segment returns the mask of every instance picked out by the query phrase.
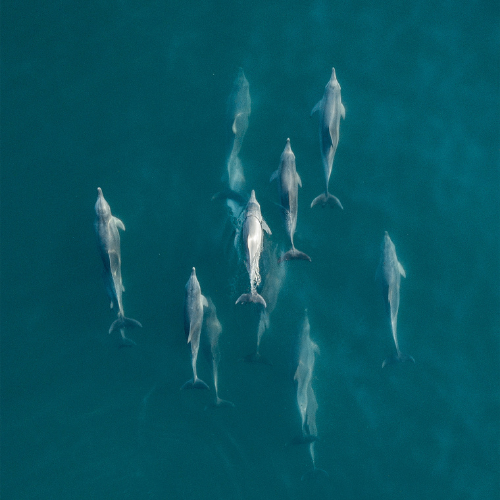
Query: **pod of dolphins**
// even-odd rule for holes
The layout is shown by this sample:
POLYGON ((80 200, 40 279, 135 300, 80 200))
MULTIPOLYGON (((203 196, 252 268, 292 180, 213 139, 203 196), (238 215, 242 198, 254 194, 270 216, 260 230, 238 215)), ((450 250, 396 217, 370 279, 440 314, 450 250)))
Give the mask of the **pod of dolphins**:
MULTIPOLYGON (((249 279, 250 291, 239 296, 235 304, 255 303, 260 309, 256 351, 245 357, 246 362, 270 364, 260 353, 260 345, 263 334, 270 326, 270 316, 276 305, 286 274, 285 261, 296 260, 312 261, 308 255, 295 248, 294 237, 297 225, 298 203, 298 186, 302 187, 302 181, 296 169, 295 157, 288 137, 277 170, 271 175, 270 182, 277 180, 280 210, 292 248, 278 257, 277 250, 264 252, 264 236, 273 234, 262 215, 254 189, 249 196, 244 192, 245 179, 241 161, 238 156, 248 127, 251 108, 249 85, 243 71, 240 67, 227 104, 228 128, 228 150, 224 180, 227 184, 227 189, 216 194, 212 199, 223 200, 227 206, 229 218, 235 234, 234 245, 239 260, 244 260, 249 279), (260 262, 263 254, 267 257, 266 269, 261 294, 258 290, 262 282, 260 262)), ((209 389, 208 384, 197 376, 197 362, 200 345, 211 363, 215 392, 215 407, 234 407, 233 403, 220 398, 218 394, 218 367, 220 360, 219 341, 222 329, 213 301, 202 294, 194 266, 185 287, 184 312, 184 331, 191 348, 191 360, 193 375, 181 388, 209 389)), ((122 345, 133 346, 135 342, 125 336, 126 329, 142 327, 140 322, 125 316, 122 298, 123 287, 121 273, 120 230, 126 230, 123 222, 112 215, 110 207, 103 195, 101 188, 97 188, 95 228, 99 252, 103 262, 103 276, 111 307, 117 310, 117 318, 110 326, 109 333, 120 331, 122 345)), ((311 339, 308 314, 306 309, 299 341, 294 378, 297 388, 297 404, 302 423, 301 435, 291 442, 308 444, 313 467, 306 475, 326 474, 324 470, 316 468, 314 446, 317 439, 316 414, 318 406, 312 384, 315 359, 320 352, 318 345, 311 339)), ((319 142, 326 190, 312 201, 311 208, 317 205, 343 208, 339 199, 330 193, 328 188, 335 154, 339 141, 340 117, 345 118, 345 109, 341 99, 341 88, 333 67, 331 77, 325 88, 322 99, 312 109, 311 115, 319 112, 319 142)), ((401 276, 406 277, 406 273, 398 260, 394 243, 385 231, 376 278, 380 286, 395 346, 397 352, 383 361, 382 368, 389 364, 415 360, 400 351, 397 333, 397 322, 401 276)))

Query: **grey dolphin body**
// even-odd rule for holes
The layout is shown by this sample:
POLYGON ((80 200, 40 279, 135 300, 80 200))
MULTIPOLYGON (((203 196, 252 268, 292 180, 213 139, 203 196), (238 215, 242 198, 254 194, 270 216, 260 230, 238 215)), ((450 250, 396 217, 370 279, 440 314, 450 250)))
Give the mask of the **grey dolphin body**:
POLYGON ((213 406, 218 407, 234 407, 233 403, 229 401, 221 399, 218 395, 218 367, 220 362, 221 354, 220 355, 219 340, 222 330, 222 326, 217 316, 216 308, 211 299, 207 297, 208 307, 205 314, 205 330, 210 346, 210 356, 211 358, 216 400, 213 406))
POLYGON ((337 206, 343 209, 342 205, 339 200, 328 191, 328 186, 335 154, 339 140, 339 131, 340 117, 345 118, 345 109, 341 101, 341 88, 336 76, 335 69, 332 67, 332 74, 330 79, 325 88, 323 98, 316 104, 311 112, 311 116, 315 111, 319 111, 319 132, 320 146, 325 179, 325 193, 318 196, 312 201, 311 207, 321 203, 324 207, 327 203, 331 206, 337 206))
POLYGON ((280 258, 280 262, 286 260, 299 259, 311 261, 311 258, 306 254, 296 249, 294 245, 293 238, 296 229, 298 208, 298 186, 302 187, 301 180, 296 170, 295 156, 291 148, 290 139, 287 139, 287 143, 281 156, 279 168, 272 174, 270 181, 277 179, 278 185, 278 189, 283 216, 287 232, 290 238, 292 248, 280 258))
POLYGON ((402 353, 399 348, 397 332, 397 320, 400 297, 400 286, 401 276, 406 277, 405 271, 397 258, 395 246, 386 230, 381 248, 381 256, 379 265, 377 271, 377 280, 380 284, 382 289, 383 297, 386 308, 386 312, 390 320, 393 337, 396 348, 396 355, 388 358, 383 362, 382 367, 384 367, 388 364, 394 362, 410 361, 415 362, 413 357, 402 353))
POLYGON ((208 303, 205 297, 201 294, 201 290, 199 282, 197 278, 194 266, 190 277, 185 287, 184 314, 184 328, 187 339, 187 342, 191 344, 191 356, 192 362, 193 378, 187 381, 180 389, 191 388, 196 388, 209 389, 208 385, 197 376, 197 372, 196 365, 200 343, 200 339, 203 321, 204 311, 203 307, 208 307, 208 303))
POLYGON ((302 436, 294 439, 293 443, 308 443, 313 466, 313 470, 305 474, 302 479, 311 474, 321 474, 328 475, 325 471, 316 467, 315 460, 315 442, 317 438, 316 413, 318 408, 317 400, 312 385, 312 378, 315 361, 315 357, 319 352, 319 348, 315 342, 310 338, 310 326, 306 310, 301 334, 299 348, 298 364, 294 379, 297 383, 297 402, 302 421, 302 436))
POLYGON ((110 306, 116 308, 118 318, 113 322, 109 330, 109 333, 120 330, 122 338, 124 344, 131 345, 135 343, 126 337, 124 331, 125 328, 142 327, 141 323, 133 319, 125 317, 123 308, 122 295, 124 288, 122 283, 121 268, 121 257, 119 229, 126 230, 122 221, 112 215, 110 207, 103 195, 101 188, 97 188, 98 195, 95 207, 96 217, 94 225, 96 233, 99 252, 104 266, 103 276, 105 283, 108 295, 111 301, 110 306))
POLYGON ((279 294, 283 285, 286 273, 286 266, 279 265, 276 254, 275 249, 270 256, 269 261, 269 269, 266 274, 262 291, 262 295, 267 305, 266 309, 261 309, 257 331, 257 342, 256 351, 248 355, 244 359, 249 362, 264 364, 270 364, 268 360, 260 354, 260 345, 263 334, 270 328, 270 316, 276 306, 279 294))
POLYGON ((242 236, 245 249, 246 265, 250 280, 250 286, 251 290, 249 294, 243 294, 237 299, 236 304, 250 302, 259 303, 266 308, 266 303, 262 296, 257 292, 257 288, 261 281, 259 269, 259 263, 263 245, 263 230, 270 234, 272 234, 267 224, 262 217, 260 207, 255 195, 255 191, 252 190, 250 198, 244 211, 244 217, 242 227, 242 236))

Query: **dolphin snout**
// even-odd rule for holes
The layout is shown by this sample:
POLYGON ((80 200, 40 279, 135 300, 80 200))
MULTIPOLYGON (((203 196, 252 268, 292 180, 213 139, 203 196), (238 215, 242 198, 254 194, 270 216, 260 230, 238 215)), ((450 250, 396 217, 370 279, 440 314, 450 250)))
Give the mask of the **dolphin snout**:
POLYGON ((97 188, 98 196, 103 196, 102 191, 100 187, 97 188))

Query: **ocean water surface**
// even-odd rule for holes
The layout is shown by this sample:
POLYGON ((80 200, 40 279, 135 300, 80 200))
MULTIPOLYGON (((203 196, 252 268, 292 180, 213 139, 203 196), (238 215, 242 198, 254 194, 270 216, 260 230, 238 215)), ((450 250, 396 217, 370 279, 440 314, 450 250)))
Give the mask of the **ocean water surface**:
POLYGON ((212 1, 16 2, 2 1, 1 62, 1 495, 3 499, 303 499, 500 499, 500 9, 497 2, 393 2, 216 2, 212 1), (244 357, 255 350, 260 310, 256 305, 235 306, 237 297, 250 289, 245 265, 235 257, 225 203, 210 198, 223 189, 227 155, 226 106, 239 66, 249 80, 252 109, 240 154, 247 192, 254 188, 272 235, 266 238, 266 250, 284 251, 290 246, 277 205, 277 189, 269 181, 289 137, 302 181, 295 244, 313 260, 287 262, 284 282, 260 348, 269 365, 245 363, 244 357), (234 402, 234 408, 210 408, 214 395, 210 365, 200 351, 197 369, 212 391, 178 390, 191 375, 190 352, 183 331, 184 287, 195 265, 202 292, 213 300, 223 329, 220 339, 219 396, 234 402), (101 187, 113 213, 127 226, 121 237, 125 313, 144 326, 128 333, 137 346, 121 348, 118 334, 107 335, 116 313, 109 310, 93 226, 97 187, 101 187), (306 308, 318 348, 312 383, 317 399, 315 461, 328 476, 302 477, 313 468, 308 446, 290 444, 302 430, 294 383, 294 354, 306 308), (321 96, 335 66, 345 109, 329 190, 343 202, 344 210, 309 206, 324 187, 318 136, 318 118, 309 114, 321 96), (375 276, 384 230, 390 234, 407 277, 402 279, 398 327, 401 349, 417 361, 381 368, 382 361, 395 350, 375 276))

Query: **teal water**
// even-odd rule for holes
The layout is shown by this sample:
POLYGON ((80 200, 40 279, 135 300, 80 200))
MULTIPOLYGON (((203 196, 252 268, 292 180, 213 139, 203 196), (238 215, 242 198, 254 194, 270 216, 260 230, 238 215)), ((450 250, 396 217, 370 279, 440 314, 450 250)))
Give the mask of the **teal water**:
MULTIPOLYGON (((498 2, 254 2, 152 2, 3 2, 1 40, 1 176, 1 493, 3 499, 115 499, 200 498, 500 499, 500 198, 500 50, 498 2), (239 65, 250 82, 252 113, 240 155, 249 189, 255 189, 275 244, 288 245, 278 209, 276 186, 268 182, 289 136, 302 180, 296 246, 310 255, 313 262, 288 262, 286 280, 260 348, 273 366, 251 365, 241 359, 255 348, 258 313, 256 306, 235 307, 234 301, 249 288, 245 267, 229 257, 225 207, 209 199, 221 189, 226 153, 226 101, 239 65), (205 411, 214 393, 178 390, 191 375, 189 351, 183 331, 184 286, 194 265, 204 294, 213 298, 222 325, 219 391, 236 407, 205 411), (141 321, 144 329, 129 332, 137 347, 119 348, 118 338, 106 333, 115 315, 109 311, 93 229, 94 207, 98 185, 127 230, 121 237, 126 314, 141 321), (318 402, 316 462, 329 476, 300 481, 312 467, 307 447, 288 444, 301 430, 295 398, 291 354, 307 306, 312 337, 319 347, 313 384, 318 402), (316 117, 309 118, 335 65, 346 110, 329 188, 344 204, 344 211, 308 207, 323 188, 316 117), (382 360, 395 351, 375 277, 384 230, 390 233, 408 278, 402 280, 398 329, 402 347, 417 363, 381 369, 382 360)), ((199 372, 211 382, 208 365, 200 355, 199 372)))

